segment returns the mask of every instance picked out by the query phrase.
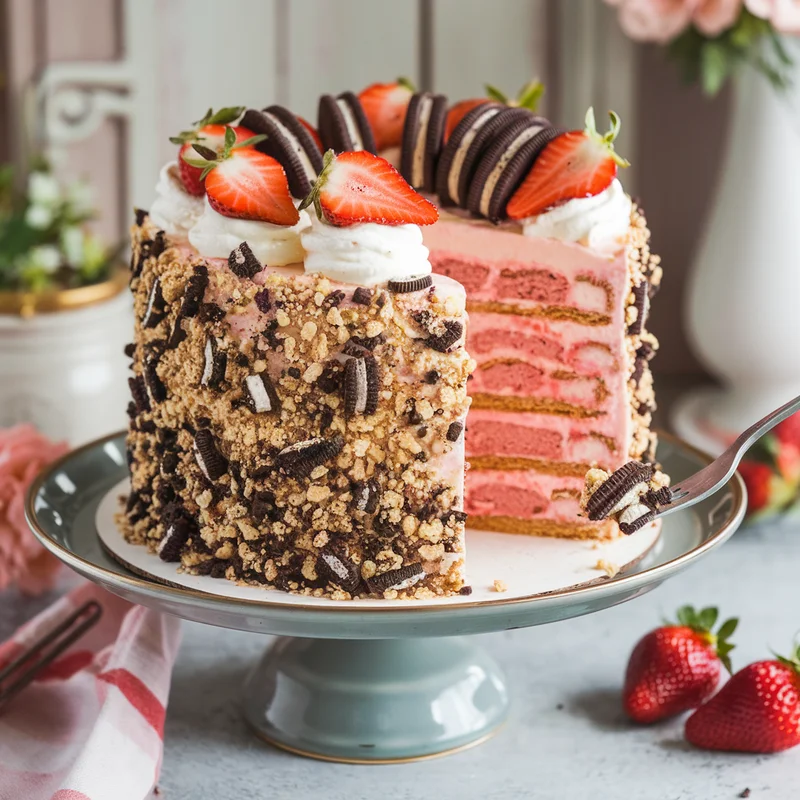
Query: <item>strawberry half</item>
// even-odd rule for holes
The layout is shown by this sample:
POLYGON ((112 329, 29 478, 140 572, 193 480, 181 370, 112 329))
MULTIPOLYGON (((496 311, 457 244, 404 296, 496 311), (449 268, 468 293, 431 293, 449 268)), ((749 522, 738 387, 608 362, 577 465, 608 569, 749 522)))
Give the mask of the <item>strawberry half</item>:
POLYGON ((315 142, 320 151, 322 151, 323 147, 318 131, 313 125, 304 118, 298 115, 297 114, 297 119, 309 133, 315 142))
POLYGON ((686 740, 703 749, 760 753, 773 753, 800 745, 800 645, 791 658, 780 657, 750 664, 735 674, 715 697, 692 714, 686 722, 685 730, 686 740))
POLYGON ((626 167, 630 164, 614 151, 613 143, 619 133, 620 119, 614 112, 609 112, 611 126, 608 132, 602 135, 596 131, 593 109, 589 108, 586 117, 586 128, 582 131, 572 131, 561 134, 547 144, 535 161, 529 173, 508 203, 507 214, 512 220, 535 216, 550 208, 573 199, 594 196, 605 190, 616 176, 618 166, 626 167))
POLYGON ((727 620, 714 635, 712 631, 719 615, 716 608, 707 608, 698 612, 690 606, 685 606, 678 611, 678 625, 665 626, 650 632, 640 640, 632 652, 627 669, 623 694, 623 705, 628 716, 636 722, 650 723, 673 716, 698 706, 712 694, 718 685, 722 664, 730 671, 729 653, 734 647, 728 640, 735 630, 738 623, 736 619, 727 620))
POLYGON ((227 127, 223 150, 215 159, 186 159, 188 164, 200 169, 209 203, 217 212, 227 217, 268 222, 278 225, 290 226, 299 222, 299 214, 293 203, 284 169, 277 160, 256 150, 251 146, 266 138, 262 135, 252 137, 237 144, 234 129, 227 127))
POLYGON ((532 80, 521 88, 515 99, 510 99, 500 90, 489 84, 485 85, 486 96, 482 98, 475 98, 463 100, 453 105, 448 111, 445 125, 444 138, 444 143, 446 143, 456 126, 470 110, 490 100, 501 103, 510 107, 517 107, 526 108, 535 112, 545 89, 544 85, 538 80, 532 80))
POLYGON ((388 161, 367 151, 347 152, 335 155, 332 149, 325 153, 323 168, 311 192, 300 205, 301 210, 314 204, 318 217, 333 225, 342 227, 365 222, 393 225, 411 224, 426 225, 436 222, 438 218, 438 210, 427 200, 415 191, 388 161))
MULTIPOLYGON (((202 119, 195 122, 193 129, 181 132, 178 136, 169 138, 172 143, 180 145, 178 159, 181 181, 188 194, 201 197, 205 191, 200 175, 203 170, 192 166, 183 157, 191 151, 194 145, 198 144, 215 153, 220 152, 224 146, 225 131, 228 124, 239 118, 244 111, 244 107, 228 107, 214 113, 211 108, 202 119)), ((249 129, 239 126, 233 128, 237 141, 244 141, 254 135, 249 129)))
POLYGON ((409 102, 415 89, 408 79, 400 78, 396 82, 384 84, 378 83, 370 85, 359 94, 359 99, 372 129, 376 145, 379 150, 400 145, 402 140, 404 122, 409 102))

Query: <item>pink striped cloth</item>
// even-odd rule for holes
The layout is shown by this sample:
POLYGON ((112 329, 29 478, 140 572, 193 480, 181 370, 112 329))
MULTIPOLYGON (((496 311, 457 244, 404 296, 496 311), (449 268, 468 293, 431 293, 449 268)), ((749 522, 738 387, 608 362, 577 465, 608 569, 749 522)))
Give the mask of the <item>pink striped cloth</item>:
POLYGON ((11 639, 0 646, 0 665, 4 664, 88 600, 96 599, 104 610, 99 622, 41 675, 0 710, 0 800, 143 800, 151 795, 161 769, 165 710, 172 670, 180 638, 179 620, 122 600, 89 583, 75 589, 17 631, 11 639))

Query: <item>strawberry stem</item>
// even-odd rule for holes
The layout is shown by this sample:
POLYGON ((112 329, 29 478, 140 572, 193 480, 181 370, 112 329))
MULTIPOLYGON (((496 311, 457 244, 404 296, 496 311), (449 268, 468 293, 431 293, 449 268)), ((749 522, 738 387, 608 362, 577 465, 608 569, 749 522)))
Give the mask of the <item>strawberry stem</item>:
POLYGON ((403 87, 407 89, 413 93, 416 89, 414 84, 408 77, 402 76, 398 77, 396 81, 398 85, 403 87))
POLYGON ((593 106, 586 111, 585 122, 585 133, 605 148, 618 166, 622 167, 626 167, 630 166, 630 162, 615 152, 613 144, 618 136, 621 126, 621 121, 619 116, 612 110, 609 111, 610 127, 606 133, 601 135, 597 130, 593 106))
POLYGON ((309 193, 298 206, 299 210, 304 210, 313 204, 318 218, 323 221, 325 220, 324 214, 320 200, 320 193, 322 188, 326 183, 331 169, 336 157, 335 153, 331 148, 325 152, 323 159, 323 167, 312 187, 309 193))
POLYGON ((715 651, 719 659, 728 672, 732 673, 732 667, 730 655, 735 646, 729 640, 738 626, 738 618, 732 618, 725 621, 715 633, 713 629, 719 617, 719 610, 714 607, 708 607, 698 611, 692 606, 688 605, 680 608, 677 613, 677 620, 680 625, 688 627, 704 639, 715 651))
POLYGON ((233 150, 251 146, 267 138, 266 134, 259 134, 237 143, 235 131, 230 126, 226 126, 224 145, 222 150, 218 153, 202 145, 193 144, 193 148, 203 159, 188 158, 186 152, 182 157, 185 162, 191 166, 203 169, 199 180, 204 180, 208 173, 229 157, 233 150))

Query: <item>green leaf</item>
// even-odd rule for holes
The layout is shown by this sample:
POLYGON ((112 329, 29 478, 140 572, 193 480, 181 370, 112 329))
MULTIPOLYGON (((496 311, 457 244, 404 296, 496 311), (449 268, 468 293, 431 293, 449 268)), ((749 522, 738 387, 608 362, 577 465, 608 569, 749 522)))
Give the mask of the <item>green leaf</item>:
POLYGON ((416 90, 414 83, 407 77, 402 76, 397 78, 397 84, 407 89, 412 92, 415 92, 416 90))
POLYGON ((217 113, 212 113, 210 108, 205 119, 200 127, 204 125, 215 124, 225 125, 235 121, 245 112, 245 106, 238 106, 236 107, 228 107, 220 109, 217 113))
POLYGON ((236 142, 236 134, 230 126, 227 126, 225 130, 225 136, 224 140, 225 144, 225 149, 229 151, 233 147, 236 142))
POLYGON ((738 618, 731 618, 724 622, 717 632, 718 639, 723 640, 727 640, 734 633, 738 626, 739 621, 738 618))
POLYGON ((505 105, 508 105, 508 98, 502 91, 490 84, 485 84, 485 93, 488 98, 505 105))
POLYGON ((246 147, 250 147, 268 138, 268 134, 259 134, 251 137, 235 144, 233 149, 238 149, 246 147))
POLYGON ((545 92, 545 85, 536 78, 523 86, 518 93, 516 100, 518 106, 535 112, 545 92))
POLYGON ((711 631, 716 623, 719 615, 718 609, 713 607, 709 607, 701 610, 697 616, 698 626, 704 630, 711 631))
MULTIPOLYGON (((216 160, 217 154, 214 150, 203 145, 195 142, 192 146, 195 151, 204 159, 208 161, 216 160)), ((188 164, 188 160, 185 157, 184 159, 188 164)))
POLYGON ((734 648, 734 646, 728 643, 721 643, 717 649, 717 655, 723 665, 730 675, 732 672, 732 663, 730 657, 730 653, 734 648))
POLYGON ((687 605, 678 609, 677 615, 677 619, 680 624, 689 627, 695 627, 697 618, 695 610, 691 605, 687 605))
POLYGON ((713 96, 717 94, 731 73, 731 60, 725 46, 714 40, 706 41, 702 47, 700 55, 701 59, 700 67, 702 88, 707 95, 713 96))

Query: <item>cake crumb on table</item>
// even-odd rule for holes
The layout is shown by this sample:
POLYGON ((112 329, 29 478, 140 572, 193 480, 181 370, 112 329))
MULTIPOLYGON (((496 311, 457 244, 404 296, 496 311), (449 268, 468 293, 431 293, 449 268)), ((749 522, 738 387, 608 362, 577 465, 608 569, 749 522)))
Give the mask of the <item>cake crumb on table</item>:
POLYGON ((597 562, 594 568, 605 572, 609 578, 613 578, 619 571, 618 565, 601 558, 597 562))
POLYGON ((499 579, 495 579, 492 587, 493 591, 500 593, 506 592, 508 588, 506 583, 499 579))

